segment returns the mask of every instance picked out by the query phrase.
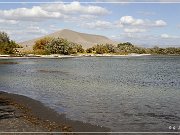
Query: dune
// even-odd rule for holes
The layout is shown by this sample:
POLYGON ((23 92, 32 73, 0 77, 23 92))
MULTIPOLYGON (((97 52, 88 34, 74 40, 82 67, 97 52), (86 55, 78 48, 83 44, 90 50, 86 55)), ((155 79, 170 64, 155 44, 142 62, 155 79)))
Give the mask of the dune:
POLYGON ((89 34, 77 32, 72 30, 67 29, 63 29, 63 30, 58 31, 48 35, 45 35, 45 36, 30 40, 19 43, 21 45, 22 45, 25 50, 32 50, 32 46, 34 45, 35 41, 44 37, 49 37, 58 38, 58 37, 66 39, 69 41, 80 44, 86 49, 92 47, 94 45, 99 44, 103 44, 107 43, 112 44, 116 44, 116 42, 104 36, 98 35, 89 34))

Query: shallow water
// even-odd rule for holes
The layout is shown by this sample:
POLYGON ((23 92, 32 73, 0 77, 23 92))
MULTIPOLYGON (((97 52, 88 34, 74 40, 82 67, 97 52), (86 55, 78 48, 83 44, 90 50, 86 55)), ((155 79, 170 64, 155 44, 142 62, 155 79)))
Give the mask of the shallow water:
POLYGON ((180 126, 180 57, 176 56, 145 56, 141 57, 89 57, 75 58, 53 59, 20 59, 0 60, 0 62, 9 62, 9 64, 0 64, 0 90, 25 95, 43 102, 60 113, 64 113, 71 119, 109 127, 114 131, 169 131, 169 126, 180 126), (11 62, 15 62, 19 64, 11 64, 11 62))

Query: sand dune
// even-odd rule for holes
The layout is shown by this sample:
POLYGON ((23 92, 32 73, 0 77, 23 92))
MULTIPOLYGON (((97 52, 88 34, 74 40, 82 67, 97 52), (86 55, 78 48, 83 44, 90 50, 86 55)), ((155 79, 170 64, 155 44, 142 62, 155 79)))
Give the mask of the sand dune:
POLYGON ((69 41, 80 44, 84 47, 83 48, 87 49, 87 48, 91 47, 96 44, 103 44, 107 43, 116 44, 116 42, 111 40, 108 38, 104 36, 99 35, 95 35, 83 33, 78 32, 66 29, 62 29, 64 30, 61 30, 51 34, 38 38, 23 42, 19 43, 25 48, 23 49, 30 50, 31 50, 33 45, 34 45, 34 42, 38 39, 45 37, 52 37, 56 38, 58 37, 66 39, 69 41))

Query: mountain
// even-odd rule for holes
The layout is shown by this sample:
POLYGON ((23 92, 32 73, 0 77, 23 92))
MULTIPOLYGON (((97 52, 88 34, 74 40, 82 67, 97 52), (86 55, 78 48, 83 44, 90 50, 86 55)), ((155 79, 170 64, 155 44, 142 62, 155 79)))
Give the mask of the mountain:
POLYGON ((51 37, 56 38, 58 37, 66 39, 69 41, 80 44, 86 49, 92 47, 93 45, 100 44, 110 43, 111 44, 115 44, 117 43, 104 36, 98 35, 89 34, 83 33, 78 32, 66 29, 62 29, 64 30, 61 30, 51 34, 38 38, 34 39, 19 43, 21 45, 22 45, 25 50, 32 50, 32 46, 34 45, 35 41, 44 37, 51 37))

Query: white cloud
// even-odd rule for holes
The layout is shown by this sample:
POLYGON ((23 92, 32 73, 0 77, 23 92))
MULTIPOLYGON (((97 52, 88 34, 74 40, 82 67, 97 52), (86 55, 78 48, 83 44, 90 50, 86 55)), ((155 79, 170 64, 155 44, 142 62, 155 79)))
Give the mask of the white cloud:
POLYGON ((11 20, 0 19, 0 24, 17 24, 18 22, 19 21, 11 20))
POLYGON ((103 29, 108 29, 113 27, 112 23, 107 21, 103 21, 97 20, 99 21, 92 22, 88 23, 90 22, 85 22, 85 23, 81 25, 84 27, 90 28, 103 29))
POLYGON ((124 32, 129 33, 137 33, 146 32, 146 29, 134 28, 126 28, 125 27, 124 32))
POLYGON ((34 23, 33 23, 30 25, 25 24, 20 22, 21 23, 16 24, 16 26, 12 25, 0 25, 0 30, 3 31, 7 32, 11 39, 17 41, 17 42, 21 41, 25 41, 26 40, 35 38, 46 35, 49 31, 48 30, 43 28, 42 26, 38 26, 38 24, 34 23))
POLYGON ((98 21, 94 22, 98 17, 106 15, 110 13, 107 9, 100 6, 86 4, 82 4, 79 2, 73 2, 69 3, 65 3, 47 4, 42 4, 38 6, 34 6, 26 8, 25 7, 21 8, 8 9, 4 10, 0 9, 0 29, 8 33, 11 37, 17 41, 21 40, 25 40, 33 38, 47 34, 47 32, 51 32, 57 30, 59 30, 59 27, 56 27, 54 24, 60 21, 64 22, 73 23, 73 25, 78 25, 80 26, 87 23, 87 27, 98 27, 101 29, 105 28, 110 27, 110 21, 109 23, 105 21, 98 21), (53 25, 50 26, 49 20, 50 20, 53 19, 53 25), (49 28, 44 26, 48 24, 49 28), (88 22, 92 22, 91 24, 88 22), (13 26, 10 25, 13 24, 13 26))
MULTIPOLYGON (((17 40, 17 41, 31 39, 42 36, 53 31, 59 30, 63 25, 72 27, 76 27, 76 25, 81 26, 84 28, 89 28, 88 31, 92 29, 92 30, 96 29, 94 32, 98 29, 104 30, 107 33, 102 33, 105 34, 120 32, 124 32, 117 36, 115 35, 111 37, 115 39, 120 39, 120 41, 132 41, 138 44, 145 44, 147 43, 157 45, 154 43, 161 43, 163 44, 170 43, 170 41, 178 43, 180 38, 180 36, 175 36, 166 34, 158 35, 148 35, 148 31, 158 28, 166 26, 167 25, 166 21, 159 18, 155 20, 151 20, 144 18, 137 18, 133 16, 123 16, 115 21, 113 16, 112 19, 114 20, 107 20, 112 18, 110 16, 104 17, 104 15, 109 15, 111 12, 104 8, 98 5, 98 6, 86 4, 82 4, 79 2, 74 2, 70 3, 44 4, 27 8, 20 8, 5 10, 0 10, 0 29, 5 31, 17 40), (111 29, 106 31, 103 29, 111 29), (50 22, 51 19, 56 19, 50 22), (63 22, 62 25, 59 23, 63 22), (168 41, 166 42, 163 43, 163 41, 168 41), (14 24, 16 25, 14 28, 14 24)), ((152 13, 143 13, 149 15, 152 13)))
POLYGON ((51 4, 46 4, 38 6, 34 6, 31 8, 19 8, 7 10, 0 10, 0 15, 2 19, 10 20, 27 21, 40 21, 46 19, 60 19, 69 18, 75 14, 75 13, 79 15, 76 16, 82 15, 82 14, 87 17, 88 14, 89 16, 89 17, 93 15, 97 16, 101 15, 105 15, 110 13, 111 12, 104 8, 99 6, 87 5, 82 5, 78 2, 71 2, 73 3, 63 4, 65 3, 51 4))
POLYGON ((121 33, 118 35, 113 35, 112 38, 117 41, 124 42, 130 42, 137 45, 141 46, 150 47, 156 46, 165 47, 172 47, 172 46, 176 47, 180 47, 180 45, 178 44, 180 41, 180 36, 176 36, 172 35, 164 34, 159 35, 146 33, 121 33))
POLYGON ((180 38, 180 36, 171 35, 165 34, 161 34, 161 36, 160 37, 164 39, 175 39, 180 38))
POLYGON ((154 20, 156 21, 152 20, 144 19, 135 18, 132 16, 122 16, 119 20, 115 22, 115 26, 119 28, 122 28, 125 33, 129 33, 129 35, 131 35, 130 33, 140 33, 152 30, 152 28, 161 27, 163 27, 167 25, 167 23, 165 21, 161 20, 154 20))
POLYGON ((96 19, 98 17, 94 15, 81 14, 83 15, 78 16, 82 19, 88 19, 88 20, 92 19, 96 19))
POLYGON ((56 31, 62 29, 54 25, 49 25, 49 27, 48 27, 50 31, 56 31))
POLYGON ((125 25, 143 25, 144 23, 145 22, 141 19, 136 19, 131 16, 124 16, 120 18, 120 24, 125 25))
POLYGON ((10 20, 27 21, 38 21, 43 19, 58 18, 63 18, 66 16, 64 15, 59 12, 48 12, 42 9, 42 8, 38 6, 34 6, 31 8, 20 8, 8 10, 0 10, 0 16, 4 19, 10 20))
POLYGON ((27 31, 26 29, 27 33, 32 34, 43 34, 43 35, 48 33, 46 30, 41 28, 37 26, 29 26, 31 27, 27 27, 27 31))
POLYGON ((60 4, 52 4, 44 5, 43 8, 44 9, 47 11, 53 12, 51 11, 57 12, 61 12, 65 14, 73 14, 77 13, 82 14, 86 14, 101 15, 105 15, 110 13, 110 11, 108 11, 108 10, 104 8, 99 6, 87 5, 81 5, 80 2, 76 1, 68 4, 58 3, 60 4))
POLYGON ((21 30, 18 26, 18 28, 4 28, 1 30, 8 32, 8 34, 13 35, 17 35, 15 34, 22 36, 27 34, 30 35, 28 34, 33 35, 42 35, 47 34, 47 31, 44 29, 37 26, 30 26, 25 28, 22 26, 21 30))
POLYGON ((159 20, 155 21, 154 27, 155 26, 160 27, 165 26, 168 24, 164 21, 162 20, 159 20))
POLYGON ((167 34, 161 34, 161 38, 169 38, 169 35, 167 34))
POLYGON ((159 27, 166 26, 167 24, 165 21, 161 20, 152 21, 145 19, 137 19, 131 16, 122 16, 116 23, 118 27, 132 26, 145 27, 159 27))

